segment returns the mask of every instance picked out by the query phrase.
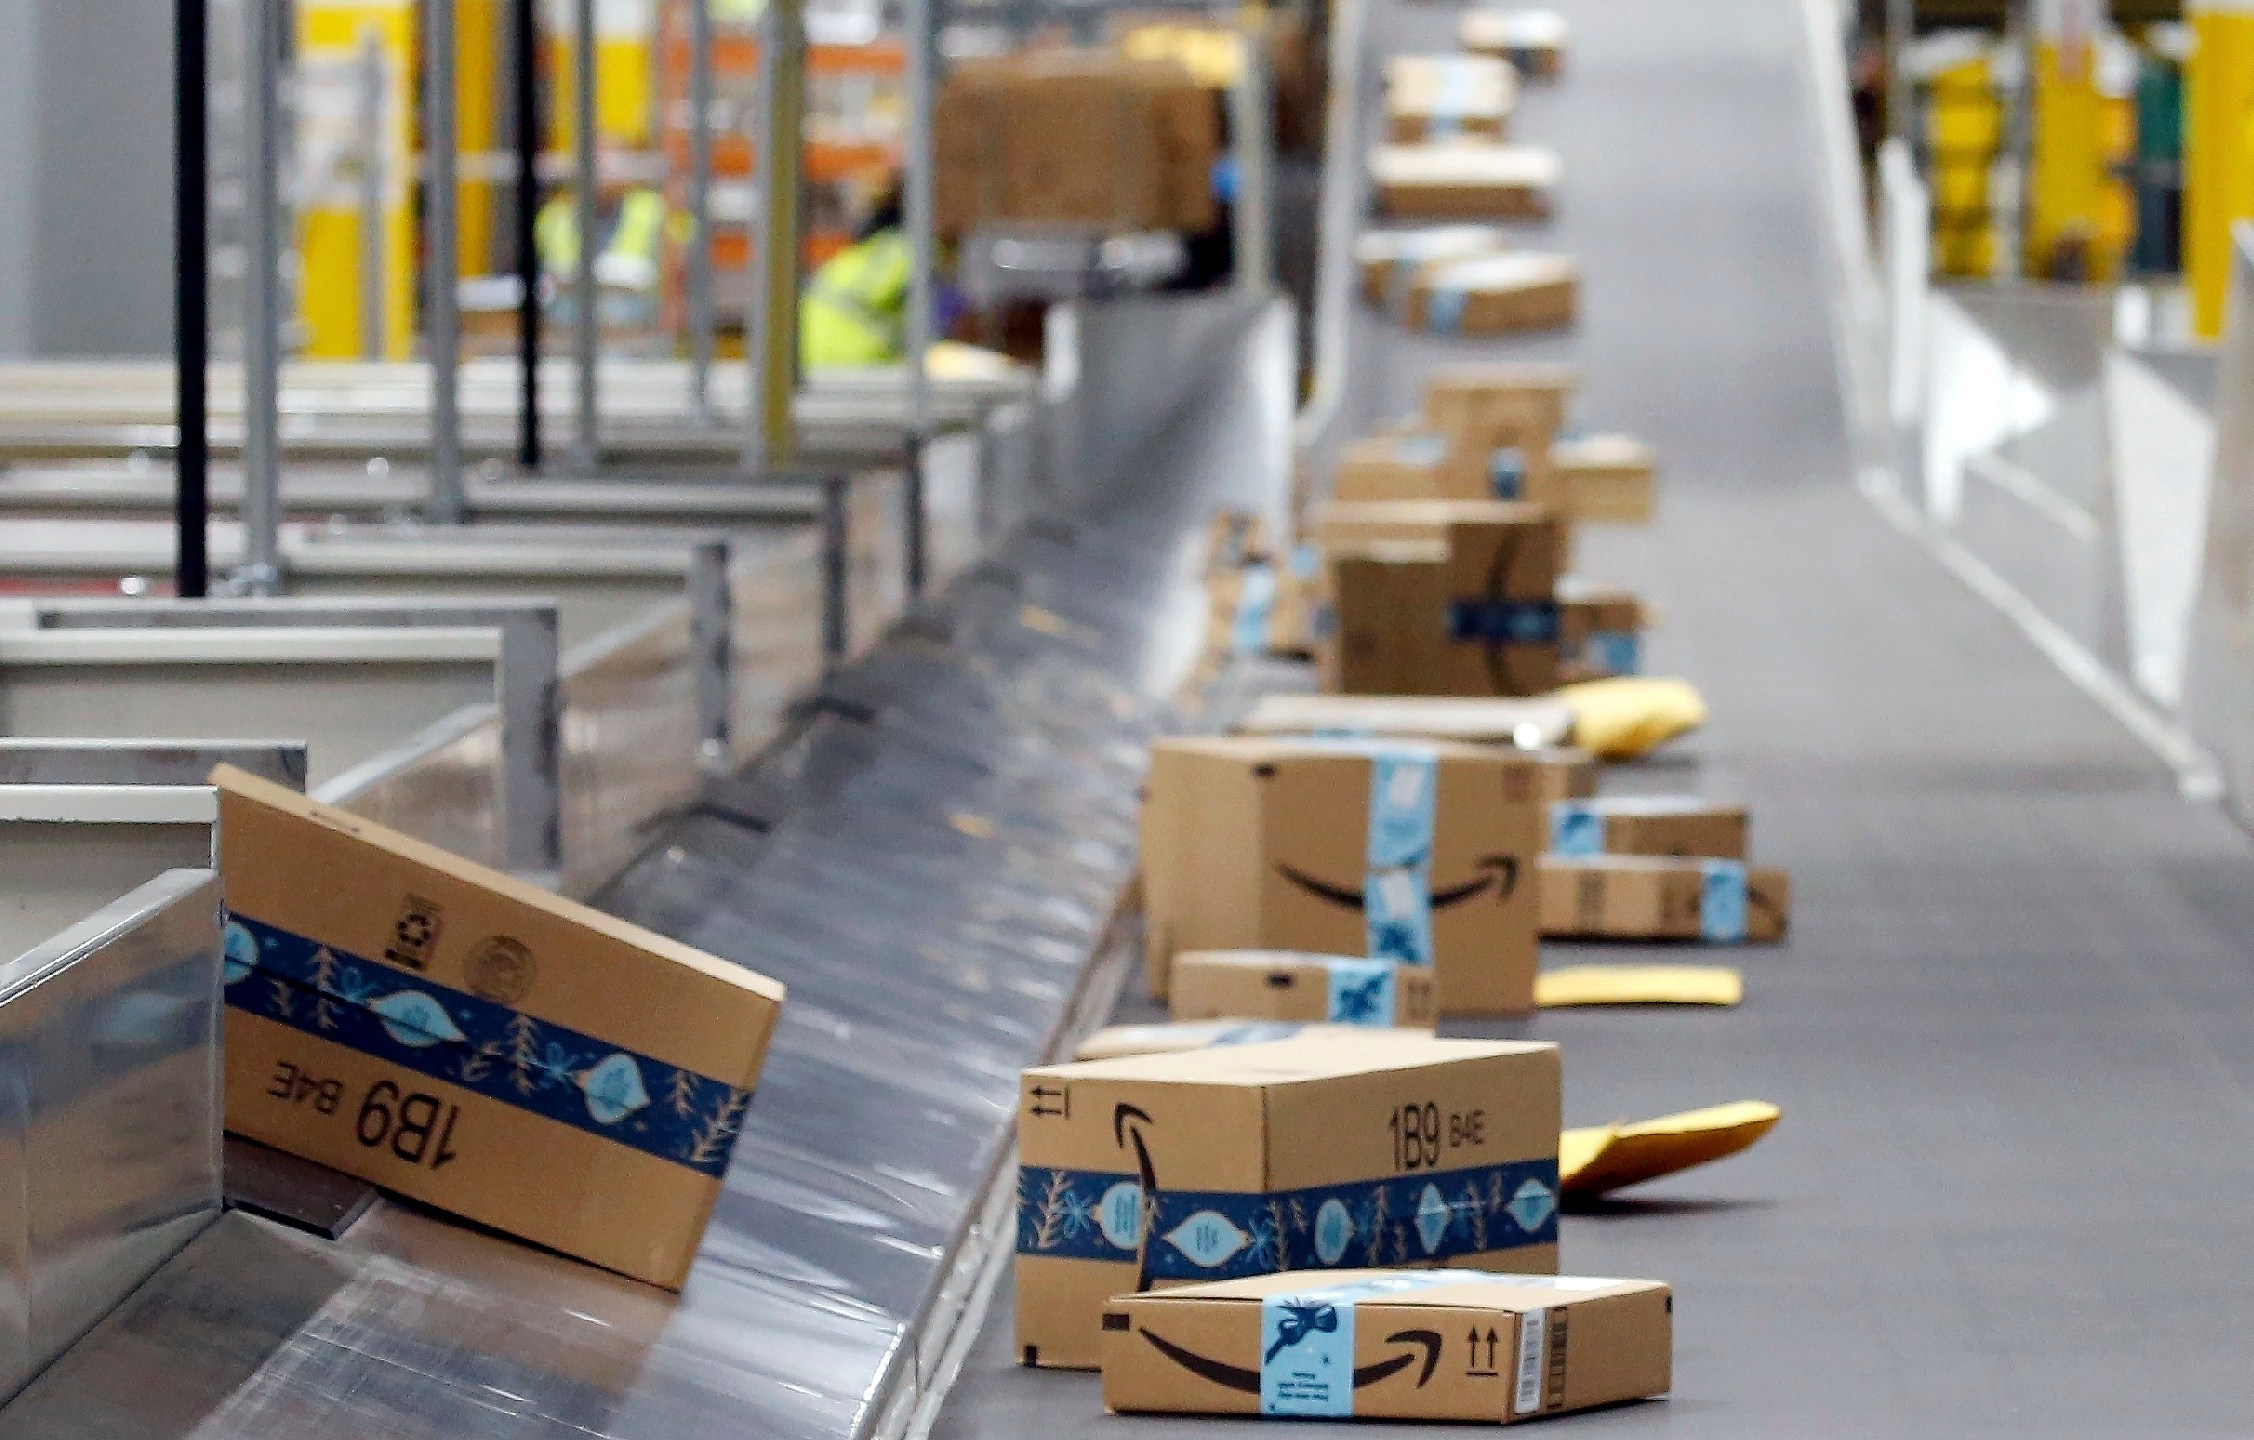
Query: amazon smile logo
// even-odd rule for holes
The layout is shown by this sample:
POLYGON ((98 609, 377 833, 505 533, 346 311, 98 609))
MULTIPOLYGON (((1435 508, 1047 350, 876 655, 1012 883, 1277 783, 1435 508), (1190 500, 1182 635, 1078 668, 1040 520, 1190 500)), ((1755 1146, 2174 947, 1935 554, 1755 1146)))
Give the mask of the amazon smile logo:
POLYGON ((1493 693, 1507 695, 1527 693, 1536 688, 1522 683, 1511 663, 1510 647, 1521 644, 1556 644, 1559 639, 1559 615, 1555 600, 1517 600, 1507 594, 1509 574, 1518 556, 1522 537, 1515 532, 1504 535, 1490 564, 1481 596, 1451 601, 1449 619, 1451 639, 1480 644, 1493 693))
MULTIPOLYGON (((1354 1369, 1352 1383, 1358 1391, 1421 1364, 1414 1383, 1419 1388, 1426 1386, 1435 1371, 1443 1341, 1439 1332, 1418 1329, 1396 1331, 1386 1337, 1386 1344, 1410 1347, 1399 1354, 1354 1369)), ((1261 1370, 1203 1356, 1144 1327, 1140 1332, 1147 1343, 1183 1370, 1226 1388, 1255 1395, 1261 1394, 1261 1370)))
MULTIPOLYGON (((1460 885, 1432 891, 1429 898, 1430 909, 1435 912, 1468 902, 1491 888, 1495 889, 1498 902, 1507 901, 1516 890, 1521 867, 1516 856, 1482 856, 1474 862, 1479 877, 1460 885)), ((1339 908, 1360 912, 1366 909, 1365 890, 1360 886, 1348 887, 1323 880, 1285 862, 1277 862, 1277 872, 1301 890, 1339 908)))

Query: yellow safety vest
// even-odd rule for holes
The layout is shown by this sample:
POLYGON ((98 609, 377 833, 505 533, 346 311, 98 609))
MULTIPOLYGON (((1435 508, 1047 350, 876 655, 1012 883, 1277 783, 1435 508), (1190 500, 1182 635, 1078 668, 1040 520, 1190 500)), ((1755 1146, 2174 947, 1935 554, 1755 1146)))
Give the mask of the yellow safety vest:
POLYGON ((808 369, 878 366, 901 360, 904 346, 905 305, 912 263, 906 238, 899 230, 885 230, 836 254, 813 274, 802 299, 800 314, 801 363, 808 369))
MULTIPOLYGON (((662 246, 667 233, 668 211, 662 196, 649 188, 629 192, 621 202, 617 223, 600 259, 612 257, 646 271, 654 284, 659 271, 662 246)), ((574 273, 581 257, 575 198, 568 194, 558 194, 543 205, 535 223, 535 243, 544 269, 555 276, 574 273)))

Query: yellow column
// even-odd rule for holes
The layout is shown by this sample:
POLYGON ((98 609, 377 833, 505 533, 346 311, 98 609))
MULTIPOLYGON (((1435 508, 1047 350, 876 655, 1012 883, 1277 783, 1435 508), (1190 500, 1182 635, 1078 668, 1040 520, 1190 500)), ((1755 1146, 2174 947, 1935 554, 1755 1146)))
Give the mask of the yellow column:
MULTIPOLYGON (((599 143, 630 149, 645 149, 652 143, 658 34, 657 7, 653 0, 596 0, 596 126, 599 143)), ((553 100, 552 145, 567 154, 572 146, 573 86, 571 5, 551 3, 549 27, 553 100)))
POLYGON ((2184 223, 2184 264, 2191 295, 2195 331, 2204 338, 2220 337, 2230 264, 2230 226, 2234 220, 2254 216, 2254 155, 2248 148, 2248 125, 2254 118, 2254 0, 2191 0, 2187 8, 2195 42, 2186 69, 2186 105, 2184 223))
POLYGON ((383 354, 397 359, 407 353, 412 314, 413 215, 409 204, 410 84, 414 72, 415 10, 413 0, 297 0, 297 45, 301 82, 300 147, 316 161, 315 182, 300 206, 298 232, 302 271, 298 309, 304 337, 302 353, 311 358, 350 359, 364 354, 361 332, 361 215, 356 186, 341 161, 353 152, 358 83, 357 64, 366 39, 373 35, 384 57, 382 254, 383 354))
POLYGON ((2036 32, 2031 170, 2025 245, 2026 273, 2049 276, 2062 268, 2070 249, 2081 252, 2074 265, 2085 277, 2092 270, 2106 177, 2103 118, 2097 84, 2095 46, 2102 12, 2095 0, 2038 0, 2035 10, 2036 32))
MULTIPOLYGON (((499 59, 503 43, 501 0, 456 0, 457 133, 460 152, 465 156, 494 153, 500 132, 499 59)), ((457 184, 458 250, 463 275, 485 274, 491 269, 496 186, 489 178, 464 178, 457 184)), ((513 165, 503 169, 513 177, 513 165)))

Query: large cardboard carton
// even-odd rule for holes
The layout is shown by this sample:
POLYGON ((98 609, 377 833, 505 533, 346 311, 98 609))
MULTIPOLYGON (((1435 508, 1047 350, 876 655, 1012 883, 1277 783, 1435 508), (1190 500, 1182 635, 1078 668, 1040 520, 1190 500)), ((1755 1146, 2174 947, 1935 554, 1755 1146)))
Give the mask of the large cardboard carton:
POLYGON ((1388 58, 1385 69, 1385 108, 1389 139, 1403 143, 1466 137, 1495 141, 1504 140, 1516 102, 1516 73, 1507 62, 1490 56, 1437 55, 1398 55, 1388 58))
POLYGON ((1531 1011, 1537 923, 1530 876, 1542 839, 1538 761, 1511 748, 1438 742, 1269 737, 1186 737, 1155 742, 1142 822, 1147 972, 1154 996, 1166 996, 1172 956, 1181 950, 1279 948, 1396 959, 1434 966, 1444 1014, 1510 1014, 1531 1011))
POLYGON ((1487 220, 1543 218, 1550 214, 1554 192, 1562 177, 1562 164, 1554 151, 1468 139, 1453 139, 1405 145, 1383 145, 1373 152, 1370 162, 1371 181, 1381 212, 1396 219, 1487 220))
POLYGON ((1555 1046, 1526 1042, 1441 1040, 1407 1031, 1365 1030, 1344 1041, 1316 1037, 1056 1066, 1025 1071, 1021 1088, 1016 1272, 1018 1353, 1026 1365, 1092 1369, 1099 1363, 1104 1305, 1113 1296, 1172 1285, 1297 1270, 1315 1284, 1323 1271, 1363 1265, 1437 1265, 1541 1273, 1556 1269, 1560 1064, 1555 1046))
POLYGON ((934 119, 936 210, 940 230, 953 235, 980 225, 1068 225, 1114 230, 1208 230, 1218 218, 1209 178, 1221 144, 1216 96, 1178 64, 1129 60, 1091 51, 1039 50, 1005 58, 966 61, 952 70, 936 101, 934 119))
POLYGON ((1403 300, 1403 320, 1410 328, 1440 336, 1493 336, 1572 326, 1577 314, 1580 279, 1579 265, 1569 256, 1529 252, 1517 252, 1430 263, 1414 273, 1403 300))
POLYGON ((1117 1297, 1105 1309, 1102 1360, 1105 1405, 1116 1412, 1509 1423, 1662 1395, 1672 1386, 1672 1295, 1659 1281, 1448 1271, 1369 1270, 1325 1276, 1276 1275, 1117 1297))
POLYGON ((1553 80, 1563 72, 1569 37, 1568 24, 1562 15, 1550 9, 1482 8, 1467 9, 1459 22, 1459 41, 1465 50, 1478 54, 1498 56, 1510 62, 1521 75, 1532 79, 1553 80))
POLYGON ((1476 696, 1537 696, 1557 688, 1560 630, 1555 595, 1563 548, 1563 529, 1551 513, 1539 506, 1493 501, 1331 503, 1316 514, 1315 538, 1331 552, 1330 592, 1336 617, 1322 650, 1325 687, 1349 694, 1476 696))
POLYGON ((1380 308, 1397 309, 1404 298, 1407 285, 1418 268, 1436 262, 1499 253, 1509 247, 1508 232, 1496 226, 1458 225, 1365 231, 1357 237, 1354 253, 1366 300, 1380 308))
POLYGON ((1646 443, 1621 435, 1597 435, 1557 441, 1550 450, 1550 461, 1565 497, 1565 504, 1575 520, 1592 523, 1647 523, 1656 511, 1658 452, 1646 443))
POLYGON ((1746 860, 1749 846, 1749 815, 1745 806, 1691 797, 1613 797, 1602 799, 1566 800, 1551 803, 1548 853, 1566 858, 1611 854, 1746 860))
POLYGON ((762 1067, 784 989, 766 978, 266 782, 221 766, 219 848, 226 903, 226 1105, 229 1130, 354 1175, 445 1211, 657 1285, 678 1289, 687 1276, 762 1067))
POLYGON ((1540 862, 1541 926, 1545 937, 1568 939, 1619 939, 1770 943, 1783 939, 1790 923, 1790 882, 1785 870, 1749 866, 1738 860, 1611 855, 1589 856, 1544 855, 1540 862))
POLYGON ((1642 673, 1643 632, 1648 628, 1648 614, 1639 597, 1620 587, 1589 583, 1567 575, 1559 583, 1561 684, 1642 673))
POLYGON ((1391 960, 1268 950, 1196 950, 1177 953, 1170 962, 1169 1013, 1180 1021, 1223 1019, 1291 1021, 1432 1030, 1438 1018, 1437 988, 1432 969, 1391 960))

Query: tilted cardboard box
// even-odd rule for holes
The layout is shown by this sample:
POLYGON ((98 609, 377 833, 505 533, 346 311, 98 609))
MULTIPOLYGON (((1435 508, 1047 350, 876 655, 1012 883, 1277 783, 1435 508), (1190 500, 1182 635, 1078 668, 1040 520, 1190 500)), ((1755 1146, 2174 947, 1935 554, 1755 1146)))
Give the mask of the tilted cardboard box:
POLYGON ((1545 855, 1539 864, 1542 934, 1552 938, 1677 940, 1716 943, 1766 943, 1781 940, 1789 927, 1790 881, 1785 870, 1749 866, 1737 860, 1613 855, 1573 857, 1545 855))
POLYGON ((1635 855, 1746 860, 1749 846, 1749 817, 1745 806, 1690 797, 1613 797, 1601 799, 1562 800, 1551 803, 1548 853, 1562 857, 1635 855))
POLYGON ((1567 327, 1575 323, 1581 278, 1578 264, 1568 256, 1519 252, 1431 263, 1414 273, 1404 298, 1403 321, 1412 329, 1443 336, 1489 336, 1567 327))
POLYGON ((1297 1270, 1318 1272, 1353 1265, 1449 1265, 1543 1273, 1556 1268, 1560 1061, 1555 1046, 1528 1042, 1441 1040, 1407 1031, 1363 1030, 1346 1040, 1310 1036, 1259 1044, 1077 1063, 1025 1071, 1021 1086, 1016 1271, 1018 1346, 1024 1364, 1093 1369, 1099 1362, 1102 1317, 1109 1298, 1155 1287, 1297 1270))
POLYGON ((1562 177, 1562 163, 1554 152, 1539 148, 1465 139, 1379 146, 1370 157, 1370 177, 1380 210, 1389 217, 1401 219, 1471 220, 1541 218, 1550 214, 1554 192, 1562 177))
POLYGON ((1563 528, 1540 506, 1491 501, 1400 501, 1332 504, 1318 510, 1313 533, 1331 554, 1330 592, 1336 618, 1321 652, 1325 687, 1349 694, 1476 696, 1544 695, 1558 684, 1559 617, 1555 595, 1563 548, 1563 528))
POLYGON ((1459 43, 1471 53, 1500 56, 1512 64, 1523 77, 1552 81, 1563 72, 1569 35, 1566 19, 1551 9, 1483 8, 1466 9, 1459 23, 1459 43))
POLYGON ((1181 1021, 1220 1019, 1270 1020, 1432 1030, 1438 1017, 1437 990, 1432 969, 1394 961, 1276 950, 1192 950, 1177 953, 1170 961, 1169 1014, 1181 1021))
POLYGON ((1588 523, 1648 523, 1656 512, 1658 454, 1651 446, 1623 435, 1597 435, 1555 442, 1550 451, 1550 464, 1556 473, 1567 510, 1575 520, 1588 523))
POLYGON ((1648 627, 1649 614, 1637 595, 1618 587, 1594 584, 1567 575, 1559 583, 1560 636, 1560 681, 1565 684, 1642 673, 1643 633, 1648 627))
POLYGON ((1275 1275, 1117 1297, 1105 1308, 1102 1359, 1105 1406, 1115 1411, 1508 1423, 1661 1395, 1672 1387, 1672 1294, 1658 1281, 1448 1271, 1365 1270, 1326 1276, 1275 1275))
POLYGON ((1181 950, 1279 948, 1402 959, 1434 966, 1444 1014, 1505 1014, 1531 1011, 1538 918, 1530 881, 1545 818, 1537 799, 1540 763, 1512 748, 1436 742, 1303 738, 1164 738, 1153 745, 1142 823, 1147 973, 1154 995, 1166 996, 1172 956, 1181 950))
POLYGON ((776 982, 261 780, 221 766, 219 850, 226 904, 226 1104, 228 1129, 491 1227, 654 1284, 677 1289, 687 1277, 758 1079, 784 992, 776 982))
POLYGON ((1456 54, 1392 55, 1385 64, 1385 108, 1389 139, 1403 143, 1466 137, 1497 141, 1505 139, 1517 99, 1517 74, 1508 63, 1494 57, 1456 54))

